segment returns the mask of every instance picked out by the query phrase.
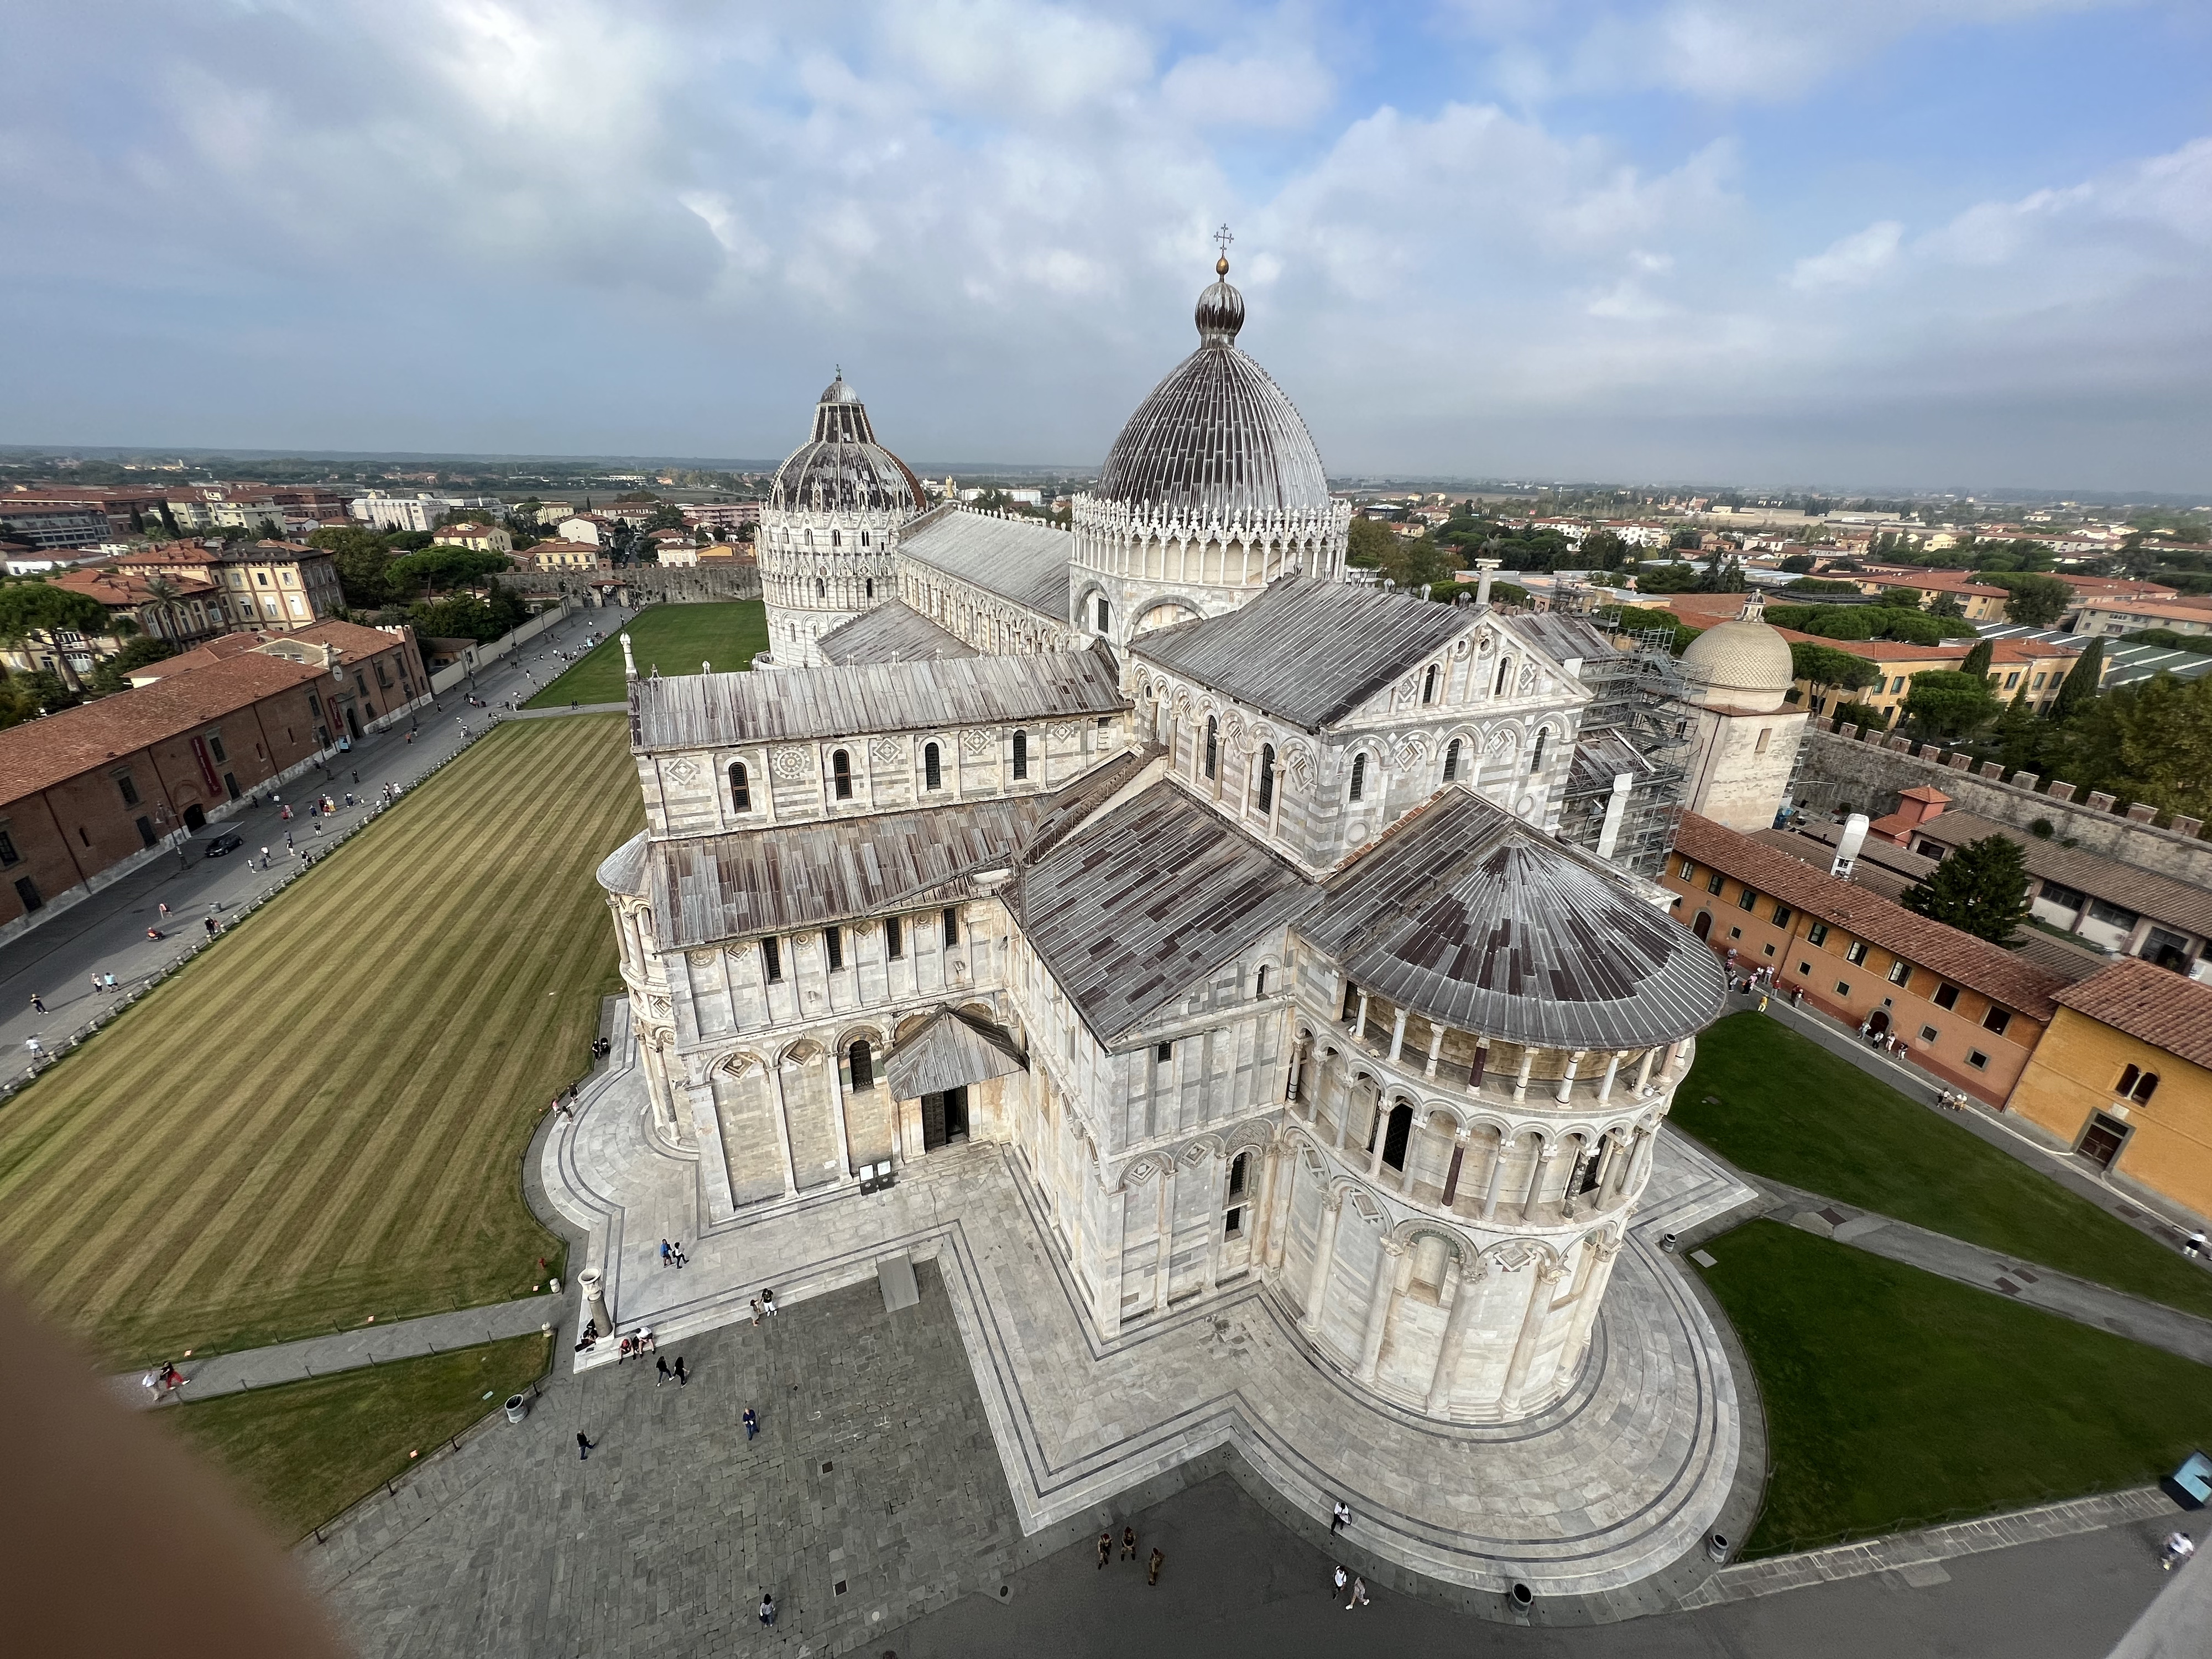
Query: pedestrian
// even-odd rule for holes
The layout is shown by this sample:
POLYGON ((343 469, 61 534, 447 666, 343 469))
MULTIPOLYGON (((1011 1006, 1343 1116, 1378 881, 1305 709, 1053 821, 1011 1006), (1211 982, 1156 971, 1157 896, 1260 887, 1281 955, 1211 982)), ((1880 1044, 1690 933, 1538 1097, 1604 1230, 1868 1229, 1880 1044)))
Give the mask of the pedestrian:
POLYGON ((756 1297, 750 1299, 750 1309, 752 1327, 758 1328, 763 1317, 763 1310, 759 1298, 756 1297))
POLYGON ((1769 1000, 1768 995, 1762 992, 1760 995, 1756 1012, 1763 1014, 1767 1010, 1769 1000))
POLYGON ((361 781, 357 768, 352 771, 352 781, 356 785, 359 785, 361 781))
POLYGON ((755 1409, 748 1406, 744 1410, 742 1416, 742 1420, 749 1442, 757 1437, 759 1425, 755 1409))
POLYGON ((576 1441, 579 1446, 580 1461, 587 1460, 588 1451, 593 1448, 596 1443, 590 1440, 585 1431, 579 1430, 576 1434, 576 1441))
POLYGON ((1363 1578, 1355 1576, 1352 1583, 1350 1600, 1347 1604, 1347 1609, 1369 1604, 1369 1594, 1363 1578))
POLYGON ((1102 1530, 1097 1543, 1097 1566, 1102 1571, 1112 1559, 1113 1542, 1110 1531, 1102 1530))
POLYGON ((764 1587, 757 1614, 761 1624, 763 1627, 773 1627, 775 1622, 776 1608, 772 1596, 764 1587))
POLYGON ((100 991, 101 988, 100 975, 98 972, 94 972, 90 975, 91 988, 96 995, 100 991))
POLYGON ((1334 1593, 1340 1595, 1348 1595, 1349 1576, 1346 1568, 1340 1563, 1334 1565, 1333 1577, 1334 1593))
POLYGON ((214 918, 210 916, 204 919, 204 927, 207 937, 210 941, 216 937, 218 930, 218 925, 214 918))
POLYGON ((102 975, 105 988, 112 993, 117 988, 117 983, 114 974, 108 972, 102 975))
POLYGON ((34 991, 31 995, 30 1000, 33 1010, 41 1015, 48 1012, 40 993, 34 991))
POLYGON ((2183 1249, 2184 1255, 2193 1259, 2203 1257, 2206 1252, 2207 1243, 2207 1235, 2200 1229, 2192 1234, 2185 1243, 2183 1249))
POLYGON ((678 1239, 672 1246, 672 1253, 675 1265, 680 1269, 688 1264, 688 1258, 681 1241, 678 1239))
POLYGON ((688 1372, 683 1358, 680 1354, 674 1359, 673 1372, 680 1387, 688 1386, 688 1372))
POLYGON ((1344 1530, 1352 1518, 1349 1508, 1341 1499, 1334 1501, 1331 1530, 1333 1534, 1344 1530))
POLYGON ((2161 1553, 2161 1569, 2169 1571, 2172 1567, 2185 1562, 2193 1555, 2196 1547, 2192 1536, 2185 1530, 2177 1530, 2164 1541, 2161 1553))
POLYGON ((656 1386, 663 1385, 669 1379, 672 1373, 665 1358, 656 1358, 656 1369, 659 1373, 656 1386))
POLYGON ((158 913, 161 920, 166 921, 170 914, 170 907, 164 902, 158 904, 158 913))
POLYGON ((665 1238, 660 1242, 659 1251, 660 1262, 664 1268, 672 1265, 672 1252, 669 1241, 665 1238))
POLYGON ((764 1286, 762 1295, 762 1302, 765 1313, 771 1316, 775 1316, 779 1311, 773 1290, 764 1286))
POLYGON ((1147 1584, 1156 1586, 1158 1581, 1160 1571, 1165 1559, 1162 1550, 1156 1546, 1151 1553, 1147 1563, 1147 1584))
POLYGON ((285 837, 288 853, 295 849, 294 832, 287 831, 285 837))
POLYGON ((1133 1526, 1126 1525, 1121 1540, 1121 1559, 1133 1561, 1136 1559, 1138 1539, 1133 1526))

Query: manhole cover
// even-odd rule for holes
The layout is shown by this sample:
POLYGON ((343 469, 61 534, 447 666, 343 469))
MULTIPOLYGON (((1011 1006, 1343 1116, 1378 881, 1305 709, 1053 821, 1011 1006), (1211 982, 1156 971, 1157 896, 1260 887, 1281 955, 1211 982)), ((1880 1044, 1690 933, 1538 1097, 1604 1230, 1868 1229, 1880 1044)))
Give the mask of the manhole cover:
POLYGON ((821 1465, 821 1472, 826 1474, 832 1471, 834 1465, 833 1461, 824 1461, 821 1465))
POLYGON ((2017 1296, 2020 1292, 2020 1286, 2008 1279, 2001 1277, 1996 1280, 1995 1287, 2002 1292, 2009 1296, 2017 1296))

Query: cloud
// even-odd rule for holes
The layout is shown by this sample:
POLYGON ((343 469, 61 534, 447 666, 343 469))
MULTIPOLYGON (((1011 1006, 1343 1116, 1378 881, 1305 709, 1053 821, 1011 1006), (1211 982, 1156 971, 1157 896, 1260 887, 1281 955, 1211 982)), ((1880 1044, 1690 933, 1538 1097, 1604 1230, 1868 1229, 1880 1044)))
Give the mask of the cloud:
POLYGON ((1790 286, 1806 293, 1827 289, 1862 287, 1871 282, 1896 260, 1905 227, 1899 222, 1885 219, 1836 241, 1821 253, 1798 260, 1788 279, 1790 286))

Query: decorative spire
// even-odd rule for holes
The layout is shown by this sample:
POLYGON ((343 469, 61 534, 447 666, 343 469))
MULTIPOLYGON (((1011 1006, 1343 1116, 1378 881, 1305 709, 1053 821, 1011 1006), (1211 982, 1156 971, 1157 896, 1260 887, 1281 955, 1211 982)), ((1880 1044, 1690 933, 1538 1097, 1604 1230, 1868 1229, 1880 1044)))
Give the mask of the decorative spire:
POLYGON ((1221 253, 1216 265, 1217 275, 1225 279, 1230 267, 1227 257, 1228 247, 1234 242, 1233 235, 1224 222, 1212 236, 1221 253))
POLYGON ((1230 266, 1226 253, 1234 238, 1224 222, 1212 236, 1221 252, 1216 264, 1217 280, 1202 292, 1195 311, 1195 321, 1203 345, 1232 346, 1244 320, 1244 305, 1240 293, 1225 280, 1230 266))

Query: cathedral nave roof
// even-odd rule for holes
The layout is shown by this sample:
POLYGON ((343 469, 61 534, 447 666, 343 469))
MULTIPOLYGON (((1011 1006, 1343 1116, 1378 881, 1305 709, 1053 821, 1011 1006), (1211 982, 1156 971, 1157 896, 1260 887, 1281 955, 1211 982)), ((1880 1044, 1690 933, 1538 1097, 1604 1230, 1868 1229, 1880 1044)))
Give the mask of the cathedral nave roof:
POLYGON ((899 555, 992 592, 1054 623, 1065 621, 1068 607, 1068 568, 1074 551, 1072 534, 1037 520, 1007 519, 947 507, 935 509, 901 533, 899 555))
POLYGON ((759 741, 787 741, 1111 714, 1127 708, 1111 657, 1101 646, 1088 650, 789 670, 769 673, 711 673, 640 679, 631 682, 634 746, 647 750, 714 748, 759 741))
POLYGON ((974 657, 981 654, 958 637, 904 604, 896 601, 870 610, 822 635, 815 644, 824 658, 834 665, 892 662, 910 662, 974 657))
POLYGON ((1130 644, 1133 656, 1149 660, 1313 732, 1338 720, 1470 627, 1481 612, 1376 588, 1297 577, 1280 578, 1241 609, 1141 635, 1130 644))

